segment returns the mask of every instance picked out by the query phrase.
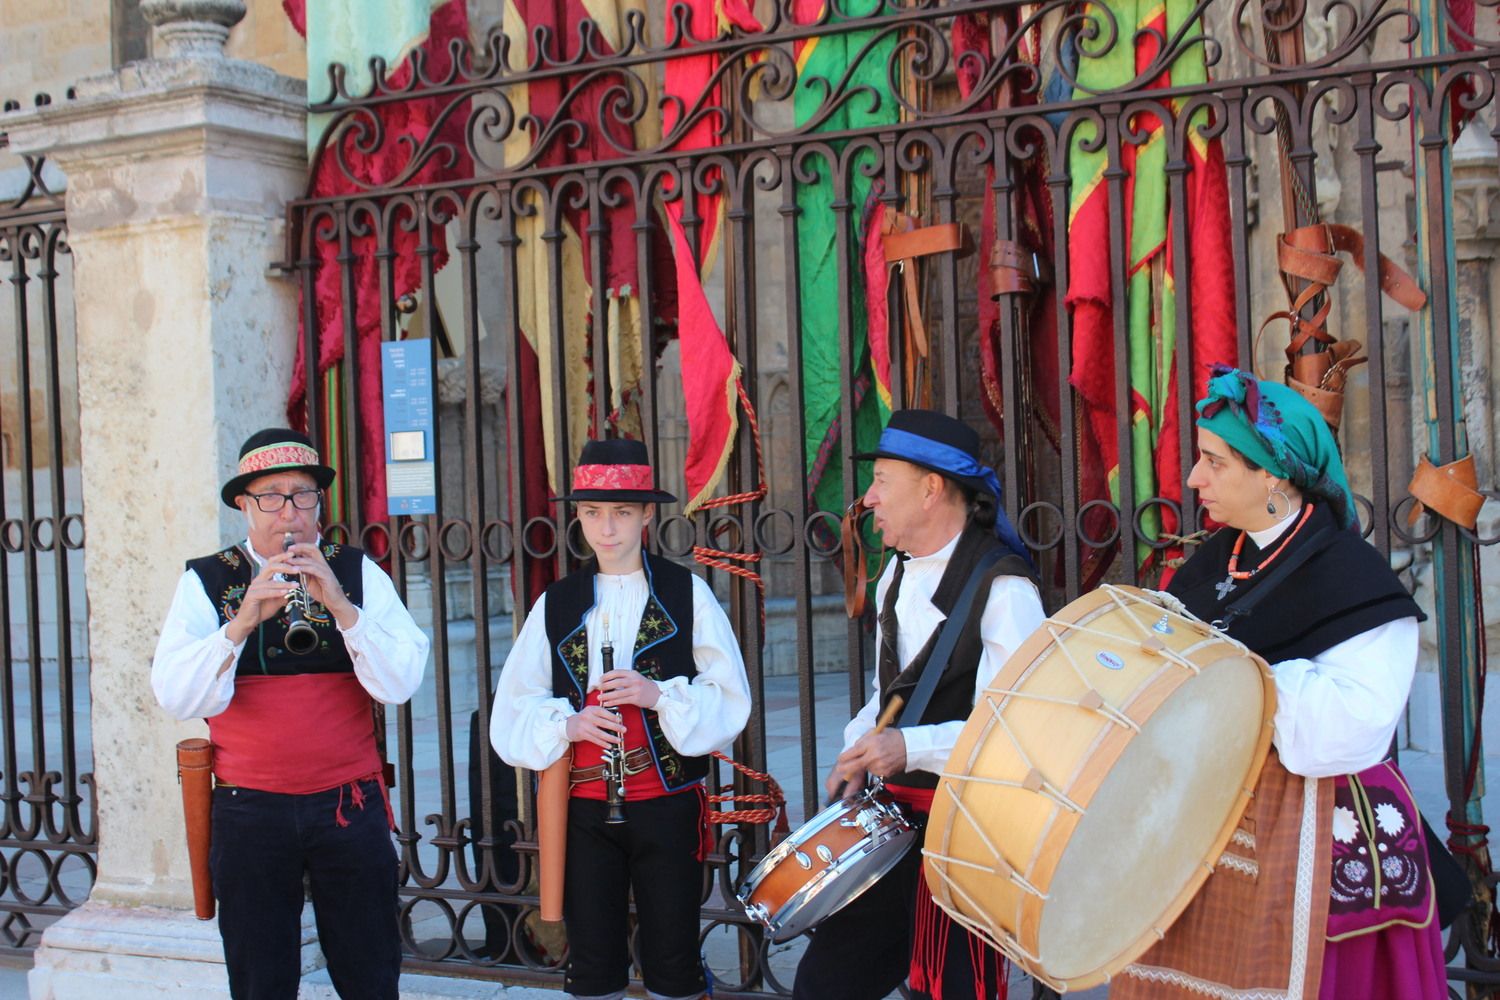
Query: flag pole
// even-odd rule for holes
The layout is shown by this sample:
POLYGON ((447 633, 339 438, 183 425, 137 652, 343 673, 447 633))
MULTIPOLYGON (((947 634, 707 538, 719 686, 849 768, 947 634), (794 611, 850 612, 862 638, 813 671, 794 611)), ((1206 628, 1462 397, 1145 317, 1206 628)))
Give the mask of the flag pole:
MULTIPOLYGON (((1449 800, 1449 842, 1475 887, 1475 899, 1455 930, 1464 937, 1467 964, 1473 966, 1473 953, 1488 954, 1496 896, 1487 881, 1492 864, 1482 826, 1483 760, 1479 729, 1481 678, 1482 623, 1476 613, 1476 546, 1452 521, 1442 520, 1433 543, 1433 574, 1438 645, 1446 787, 1449 800)), ((1423 113, 1412 114, 1418 282, 1422 288, 1439 291, 1416 316, 1428 449, 1434 463, 1446 464, 1470 453, 1463 405, 1457 303, 1455 244, 1445 207, 1452 204, 1451 145, 1451 108, 1445 95, 1438 92, 1439 69, 1421 70, 1431 99, 1444 105, 1434 127, 1423 113)), ((1414 5, 1420 21, 1415 54, 1424 57, 1441 54, 1449 48, 1438 1, 1418 0, 1414 5)))

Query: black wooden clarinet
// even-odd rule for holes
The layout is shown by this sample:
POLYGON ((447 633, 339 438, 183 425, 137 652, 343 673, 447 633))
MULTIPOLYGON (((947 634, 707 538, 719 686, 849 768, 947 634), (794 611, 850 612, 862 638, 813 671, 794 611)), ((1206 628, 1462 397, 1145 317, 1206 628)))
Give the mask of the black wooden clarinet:
MULTIPOLYGON (((602 762, 603 766, 603 778, 606 784, 606 796, 607 810, 605 824, 622 824, 627 821, 624 810, 625 794, 625 751, 622 734, 617 743, 604 751, 602 762)), ((614 669, 613 660, 613 645, 608 630, 608 616, 604 620, 605 636, 601 647, 602 669, 606 674, 614 669)), ((617 720, 621 718, 621 712, 616 708, 610 707, 611 711, 617 720)))

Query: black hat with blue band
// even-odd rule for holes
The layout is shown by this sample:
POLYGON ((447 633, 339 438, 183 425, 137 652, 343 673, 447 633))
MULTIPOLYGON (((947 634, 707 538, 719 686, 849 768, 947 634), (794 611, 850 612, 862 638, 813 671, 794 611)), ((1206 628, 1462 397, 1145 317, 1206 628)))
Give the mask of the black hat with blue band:
POLYGON ((891 459, 906 462, 939 474, 973 492, 989 494, 996 500, 996 536, 1035 569, 1029 551, 1000 507, 1001 487, 995 471, 978 460, 979 437, 976 431, 964 422, 936 411, 920 409, 907 409, 893 413, 874 450, 854 455, 855 460, 891 459))

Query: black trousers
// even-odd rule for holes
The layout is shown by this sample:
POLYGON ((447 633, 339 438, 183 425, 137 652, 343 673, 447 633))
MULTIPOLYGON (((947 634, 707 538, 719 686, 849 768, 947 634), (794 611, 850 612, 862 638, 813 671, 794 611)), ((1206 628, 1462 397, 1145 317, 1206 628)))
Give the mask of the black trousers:
POLYGON ((630 962, 627 921, 629 894, 633 888, 636 903, 637 943, 646 990, 665 997, 699 996, 707 987, 699 940, 699 910, 703 895, 703 864, 696 859, 700 841, 701 799, 692 791, 625 803, 626 823, 612 826, 605 823, 606 803, 576 798, 570 799, 563 910, 569 943, 569 958, 564 987, 567 992, 584 997, 608 995, 628 987, 630 962))
MULTIPOLYGON (((793 990, 794 1000, 882 1000, 906 980, 911 967, 923 830, 916 844, 894 868, 848 905, 821 922, 812 932, 810 943, 797 968, 793 990)), ((956 924, 950 926, 943 955, 942 1000, 987 1000, 1003 993, 1003 964, 999 954, 956 924), (976 976, 975 959, 986 964, 985 975, 976 976), (979 997, 976 981, 987 983, 986 997, 979 997)), ((914 998, 926 995, 913 990, 914 998)))
POLYGON ((216 787, 213 798, 211 864, 232 997, 236 1000, 296 1000, 300 978, 300 930, 306 873, 320 942, 335 989, 344 1000, 397 1000, 401 955, 397 916, 397 861, 378 782, 359 782, 364 802, 356 808, 349 786, 310 795, 289 795, 232 787, 216 787), (338 811, 349 825, 337 825, 338 811))

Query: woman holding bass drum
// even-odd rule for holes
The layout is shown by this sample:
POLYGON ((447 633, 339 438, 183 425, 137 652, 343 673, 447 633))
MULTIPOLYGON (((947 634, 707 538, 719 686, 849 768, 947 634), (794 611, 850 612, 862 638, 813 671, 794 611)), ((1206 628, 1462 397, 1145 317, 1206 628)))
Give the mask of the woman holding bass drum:
POLYGON ((1212 875, 1163 940, 1111 982, 1110 1000, 1241 995, 1241 989, 1263 996, 1420 1000, 1447 996, 1436 899, 1423 828, 1407 783, 1387 754, 1415 672, 1421 613, 1379 552, 1360 537, 1353 501, 1334 439, 1319 412, 1292 389, 1217 365, 1206 398, 1197 403, 1199 458, 1188 481, 1211 518, 1225 526, 1203 543, 1171 581, 1169 590, 1193 614, 1243 642, 1273 665, 1277 697, 1272 752, 1262 770, 1250 806, 1212 875))

